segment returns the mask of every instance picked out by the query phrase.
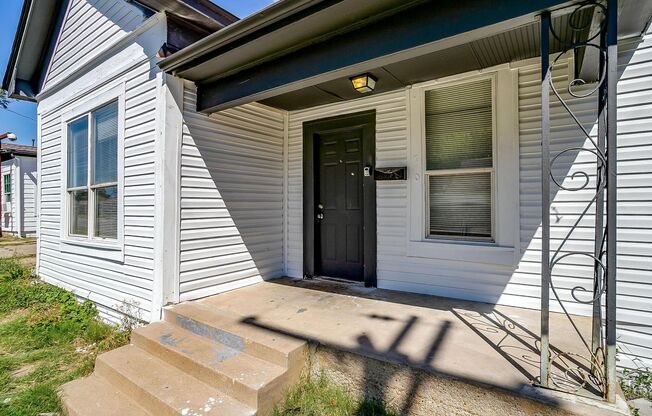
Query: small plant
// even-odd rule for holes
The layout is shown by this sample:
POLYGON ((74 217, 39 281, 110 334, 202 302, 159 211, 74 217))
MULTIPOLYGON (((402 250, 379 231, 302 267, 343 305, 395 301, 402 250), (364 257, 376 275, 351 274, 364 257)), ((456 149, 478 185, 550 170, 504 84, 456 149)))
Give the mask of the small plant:
POLYGON ((16 280, 30 277, 32 273, 30 269, 20 263, 17 259, 13 258, 4 258, 0 260, 0 272, 4 277, 5 279, 12 280, 16 280))
POLYGON ((640 368, 635 370, 629 370, 627 369, 623 370, 623 376, 621 380, 621 386, 626 397, 629 400, 640 398, 644 398, 652 401, 652 371, 648 368, 640 368))
POLYGON ((337 416, 395 416, 396 412, 388 408, 382 403, 371 400, 358 400, 343 388, 336 385, 323 374, 316 377, 307 375, 302 377, 298 384, 288 392, 283 402, 274 408, 273 416, 320 416, 324 415, 337 416))
POLYGON ((131 301, 123 300, 122 304, 118 305, 116 309, 121 313, 121 320, 119 325, 120 331, 124 333, 128 336, 130 336, 131 332, 138 327, 143 326, 146 322, 142 319, 140 305, 137 301, 131 301))

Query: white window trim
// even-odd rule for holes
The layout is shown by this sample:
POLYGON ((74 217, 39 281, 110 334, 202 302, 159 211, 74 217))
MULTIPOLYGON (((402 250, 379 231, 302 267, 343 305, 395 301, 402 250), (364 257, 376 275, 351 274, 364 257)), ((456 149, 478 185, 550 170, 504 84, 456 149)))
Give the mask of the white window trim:
MULTIPOLYGON (((116 261, 124 261, 124 154, 125 98, 125 85, 122 83, 114 87, 86 96, 83 102, 61 115, 61 203, 62 211, 61 215, 60 246, 61 251, 76 254, 99 257, 116 261), (117 216, 117 239, 106 239, 93 237, 90 228, 88 236, 76 236, 70 234, 70 215, 71 207, 67 184, 68 164, 68 124, 76 119, 116 100, 118 104, 117 170, 118 176, 117 181, 118 203, 117 216)), ((89 213, 92 208, 89 194, 89 213)), ((88 159, 89 167, 93 161, 88 159)))
POLYGON ((520 240, 519 189, 519 143, 518 120, 518 70, 506 66, 495 69, 454 76, 415 85, 408 90, 409 126, 408 155, 408 194, 409 198, 407 256, 478 263, 486 263, 503 266, 514 266, 518 261, 520 240), (428 237, 426 229, 427 213, 427 178, 425 174, 425 92, 433 88, 475 81, 488 78, 492 79, 493 111, 493 156, 494 154, 492 205, 492 242, 472 239, 428 237))

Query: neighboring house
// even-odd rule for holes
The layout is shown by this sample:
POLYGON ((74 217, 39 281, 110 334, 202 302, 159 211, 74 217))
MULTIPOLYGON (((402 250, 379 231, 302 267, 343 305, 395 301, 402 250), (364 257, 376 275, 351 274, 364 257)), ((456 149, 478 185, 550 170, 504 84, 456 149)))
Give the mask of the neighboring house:
POLYGON ((2 162, 1 179, 2 199, 2 212, 1 216, 2 232, 22 237, 35 236, 37 231, 37 211, 36 207, 37 183, 37 147, 1 143, 0 154, 2 162))
MULTIPOLYGON (((273 278, 326 275, 382 288, 537 309, 541 307, 541 68, 538 15, 549 9, 560 39, 551 38, 550 53, 561 51, 566 43, 588 33, 568 29, 573 1, 520 1, 418 2, 400 8, 401 1, 325 1, 283 0, 241 22, 205 0, 26 0, 4 85, 14 96, 38 102, 39 150, 38 275, 97 303, 105 316, 116 318, 123 305, 133 305, 147 321, 159 320, 164 305, 201 298, 273 278), (353 89, 349 77, 369 72, 376 89, 365 96, 353 89), (405 167, 407 180, 374 180, 374 169, 405 167)), ((647 33, 652 3, 622 0, 619 7, 618 157, 619 171, 618 333, 622 366, 652 365, 652 136, 652 33, 647 33)), ((578 74, 597 73, 595 54, 567 53, 557 61, 553 80, 588 130, 597 130, 592 99, 571 97, 563 88, 578 74)), ((574 286, 593 290, 594 261, 564 259, 552 275, 560 298, 572 314, 591 314, 591 306, 573 299, 574 286)), ((554 189, 552 195, 552 247, 558 245, 590 200, 590 193, 554 189)), ((551 145, 554 152, 588 143, 551 97, 551 145)), ((559 183, 581 185, 581 168, 595 181, 595 157, 567 152, 553 169, 559 183)), ((569 241, 572 250, 593 250, 594 230, 583 222, 569 241)), ((599 27, 600 8, 591 5, 580 14, 599 27)), ((561 309, 551 293, 551 309, 561 309)))

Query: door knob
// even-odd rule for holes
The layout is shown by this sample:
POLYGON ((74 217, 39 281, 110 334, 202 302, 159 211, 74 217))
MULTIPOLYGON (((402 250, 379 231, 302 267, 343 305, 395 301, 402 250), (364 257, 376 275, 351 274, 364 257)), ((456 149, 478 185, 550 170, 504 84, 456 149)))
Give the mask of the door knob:
POLYGON ((318 213, 317 215, 317 219, 319 220, 323 220, 324 218, 324 214, 322 213, 318 213))

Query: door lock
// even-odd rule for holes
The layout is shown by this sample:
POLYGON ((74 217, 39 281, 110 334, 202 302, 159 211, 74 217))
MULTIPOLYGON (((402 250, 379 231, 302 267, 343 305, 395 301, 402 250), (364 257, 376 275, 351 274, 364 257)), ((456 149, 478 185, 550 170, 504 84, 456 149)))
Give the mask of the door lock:
POLYGON ((317 219, 319 220, 323 220, 324 218, 324 214, 322 213, 318 213, 317 215, 317 219))

